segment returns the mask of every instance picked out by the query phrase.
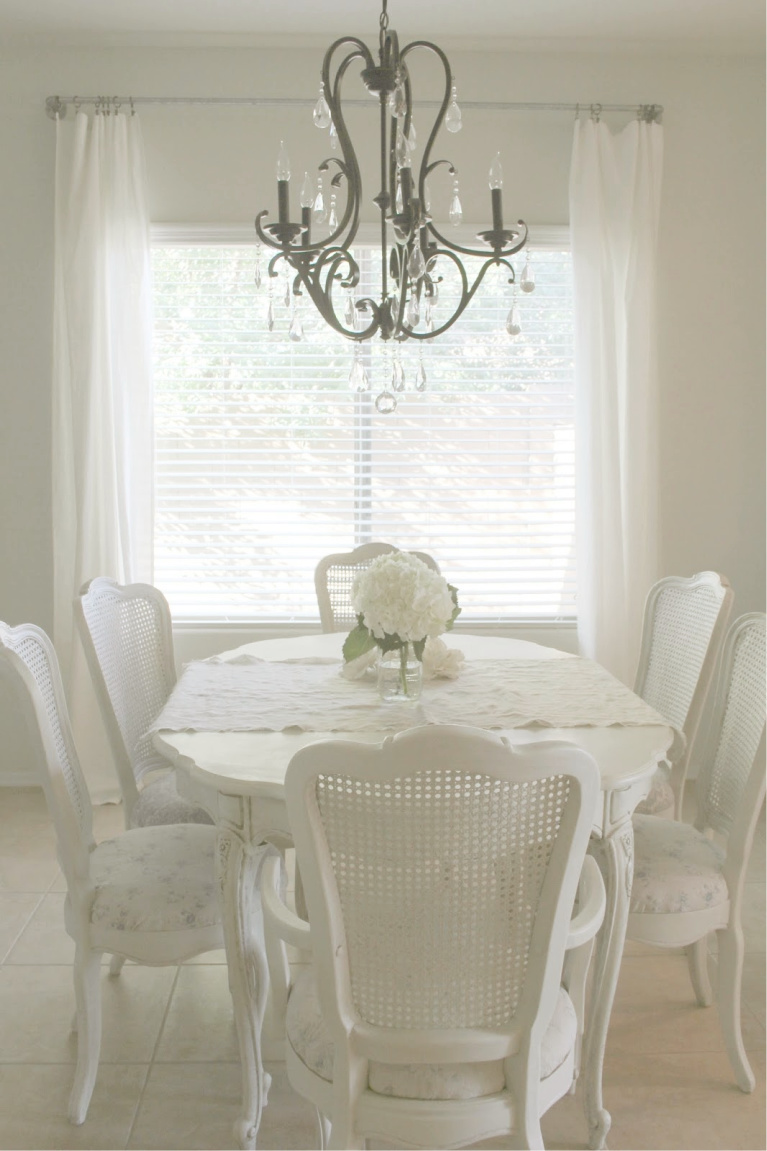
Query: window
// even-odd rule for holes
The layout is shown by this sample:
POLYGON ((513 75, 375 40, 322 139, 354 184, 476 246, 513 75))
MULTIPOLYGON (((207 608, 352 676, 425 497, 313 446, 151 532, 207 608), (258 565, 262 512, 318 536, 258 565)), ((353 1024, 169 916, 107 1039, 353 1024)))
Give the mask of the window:
MULTIPOLYGON (((408 384, 393 415, 378 415, 373 401, 383 387, 381 346, 362 348, 372 390, 360 395, 349 387, 352 346, 322 323, 308 299, 300 307, 305 340, 289 340, 290 309, 284 305, 285 279, 272 280, 274 331, 267 331, 267 275, 259 290, 254 283, 255 247, 250 242, 161 239, 154 245, 156 490, 155 579, 168 598, 175 617, 188 620, 309 621, 318 618, 312 571, 320 556, 378 538, 432 554, 461 593, 462 621, 572 618, 575 614, 572 314, 570 256, 562 242, 532 250, 537 291, 517 298, 522 333, 512 340, 504 330, 512 291, 494 268, 462 318, 437 341, 401 349, 408 384), (421 355, 427 379, 425 392, 412 388, 421 355)), ((375 291, 378 252, 362 244, 357 251, 365 280, 357 294, 375 291)), ((446 313, 452 285, 447 265, 434 321, 446 313)))

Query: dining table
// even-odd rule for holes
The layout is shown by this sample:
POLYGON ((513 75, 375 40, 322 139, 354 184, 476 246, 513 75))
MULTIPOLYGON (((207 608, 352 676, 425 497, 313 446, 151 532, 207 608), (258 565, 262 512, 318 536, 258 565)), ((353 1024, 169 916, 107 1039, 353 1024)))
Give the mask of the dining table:
POLYGON ((262 1034, 268 991, 268 973, 260 929, 259 876, 267 844, 284 852, 292 843, 284 796, 284 775, 294 753, 311 742, 331 738, 380 743, 387 734, 425 722, 467 722, 496 731, 515 745, 552 739, 569 741, 591 753, 599 768, 602 786, 589 848, 601 866, 606 888, 606 914, 595 947, 580 1080, 591 1148, 604 1147, 611 1120, 602 1098, 602 1072, 609 1020, 623 951, 633 871, 632 812, 649 792, 652 775, 680 735, 656 713, 597 665, 561 651, 519 639, 451 632, 442 639, 463 653, 465 670, 486 675, 488 705, 473 710, 440 679, 425 683, 421 702, 389 707, 378 698, 374 677, 368 676, 343 688, 353 708, 325 714, 312 696, 314 679, 332 688, 341 675, 343 633, 330 633, 258 641, 187 667, 153 729, 153 744, 175 767, 179 792, 209 812, 217 827, 216 866, 222 901, 226 953, 242 1069, 242 1100, 234 1133, 239 1147, 254 1148, 270 1080, 263 1067, 262 1034), (220 678, 222 700, 237 665, 255 667, 253 684, 274 684, 265 712, 255 697, 245 717, 208 717, 209 700, 215 705, 220 678), (552 719, 514 688, 527 680, 545 683, 550 677, 563 703, 552 719), (198 688, 181 701, 185 679, 196 669, 198 688), (589 696, 598 693, 600 707, 591 708, 589 696), (451 698, 458 701, 451 719, 451 698), (566 667, 553 661, 576 661, 566 667))

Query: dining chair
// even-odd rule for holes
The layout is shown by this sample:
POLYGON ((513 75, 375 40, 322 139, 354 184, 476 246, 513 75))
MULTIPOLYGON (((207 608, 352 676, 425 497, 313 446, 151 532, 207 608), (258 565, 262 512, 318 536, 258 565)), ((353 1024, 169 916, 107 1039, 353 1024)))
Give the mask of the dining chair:
MULTIPOLYGON (((356 615, 351 603, 351 588, 357 574, 369 566, 372 561, 380 556, 401 550, 393 545, 382 542, 370 542, 359 546, 350 552, 330 554, 321 559, 315 568, 315 586, 322 629, 324 633, 348 630, 356 625, 356 615)), ((423 552, 415 551, 411 553, 439 574, 440 569, 433 557, 423 552)))
POLYGON ((713 997, 707 969, 707 936, 716 930, 718 941, 718 1008, 728 1054, 738 1086, 747 1093, 754 1089, 754 1077, 741 1039, 740 1008, 744 942, 741 915, 745 871, 765 793, 764 735, 765 727, 765 615, 753 612, 738 619, 727 634, 696 785, 698 809, 694 825, 646 815, 634 815, 634 876, 627 933, 629 939, 662 947, 686 947, 692 984, 699 1005, 710 1006, 713 997), (714 834, 724 838, 724 847, 712 838, 714 834))
POLYGON ((579 1065, 585 982, 593 939, 606 907, 604 887, 596 862, 585 855, 600 787, 596 762, 581 749, 557 741, 515 748, 497 735, 471 728, 435 725, 416 728, 387 739, 381 746, 332 740, 303 748, 291 759, 285 782, 287 808, 303 883, 309 922, 299 919, 283 902, 279 859, 268 861, 262 877, 262 902, 274 1012, 285 1018, 287 1075, 295 1090, 314 1104, 321 1118, 321 1144, 339 1148, 363 1147, 368 1137, 415 1146, 453 1147, 512 1132, 517 1146, 542 1147, 539 1117, 574 1085, 579 1065), (283 944, 310 953, 311 965, 293 979, 283 944), (562 986, 566 950, 574 955, 562 986), (579 911, 571 918, 580 883, 579 911))
POLYGON ((0 673, 11 683, 27 720, 43 789, 56 834, 59 860, 66 880, 65 928, 75 943, 74 980, 78 1042, 76 1070, 69 1103, 69 1119, 77 1125, 85 1121, 97 1074, 101 1039, 101 959, 103 952, 149 965, 174 965, 224 944, 214 866, 216 833, 213 827, 184 825, 132 829, 97 845, 93 839, 91 803, 73 741, 60 674, 53 645, 42 630, 30 624, 12 628, 0 622, 0 673))
POLYGON ((166 599, 157 588, 139 583, 125 586, 102 576, 85 583, 75 601, 75 616, 116 766, 124 807, 126 828, 177 823, 213 823, 207 812, 182 798, 176 788, 175 773, 165 758, 156 751, 147 732, 164 705, 176 681, 170 611, 166 599), (145 778, 161 769, 163 774, 145 778))
POLYGON ((646 600, 640 653, 634 688, 635 693, 657 710, 685 738, 670 750, 668 759, 655 773, 649 795, 636 809, 643 814, 665 814, 680 818, 688 763, 721 649, 734 596, 727 578, 713 571, 704 571, 689 578, 673 576, 663 578, 652 587, 646 600))

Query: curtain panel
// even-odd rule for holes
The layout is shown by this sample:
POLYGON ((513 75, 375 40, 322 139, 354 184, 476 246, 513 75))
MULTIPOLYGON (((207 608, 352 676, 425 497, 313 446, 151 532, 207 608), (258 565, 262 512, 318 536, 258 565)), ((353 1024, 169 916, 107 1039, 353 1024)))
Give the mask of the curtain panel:
POLYGON ((84 581, 100 574, 125 582, 152 580, 153 459, 151 343, 151 269, 145 167, 140 122, 135 115, 78 112, 73 125, 58 120, 56 140, 53 437, 54 640, 67 688, 75 737, 93 799, 97 802, 119 797, 115 773, 74 621, 73 601, 84 581))
POLYGON ((662 128, 658 123, 634 122, 614 136, 605 124, 592 120, 576 121, 570 181, 570 219, 574 282, 576 413, 576 519, 579 640, 583 654, 599 661, 627 684, 633 684, 639 650, 644 602, 649 589, 658 577, 658 414, 655 298, 656 256, 662 166, 662 128))

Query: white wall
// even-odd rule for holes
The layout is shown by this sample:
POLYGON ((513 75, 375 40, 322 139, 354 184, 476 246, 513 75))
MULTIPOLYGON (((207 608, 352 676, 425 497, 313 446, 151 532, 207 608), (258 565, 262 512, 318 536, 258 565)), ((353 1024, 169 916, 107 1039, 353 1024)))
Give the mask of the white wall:
MULTIPOLYGON (((686 574, 710 567, 727 573, 736 591, 736 612, 764 609, 764 107, 763 58, 624 54, 509 54, 450 53, 461 95, 466 99, 664 104, 665 160, 660 247, 660 319, 662 534, 663 570, 686 574)), ((43 111, 44 98, 53 93, 235 96, 315 94, 322 51, 138 49, 36 51, 29 48, 0 55, 0 221, 0 332, 2 336, 0 448, 0 617, 13 624, 27 619, 51 628, 50 388, 54 126, 43 111)), ((153 219, 159 222, 250 222, 257 209, 274 206, 274 161, 281 136, 288 141, 295 171, 313 168, 327 151, 306 110, 154 106, 141 111, 147 148, 153 219)), ((450 157, 460 166, 466 216, 481 221, 488 215, 486 170, 496 146, 504 153, 506 211, 536 223, 566 223, 571 117, 561 114, 484 112, 465 115, 465 131, 449 140, 450 157)), ((25 745, 2 698, 0 771, 8 775, 24 768, 25 745)), ((432 189, 437 211, 441 192, 432 189)))

